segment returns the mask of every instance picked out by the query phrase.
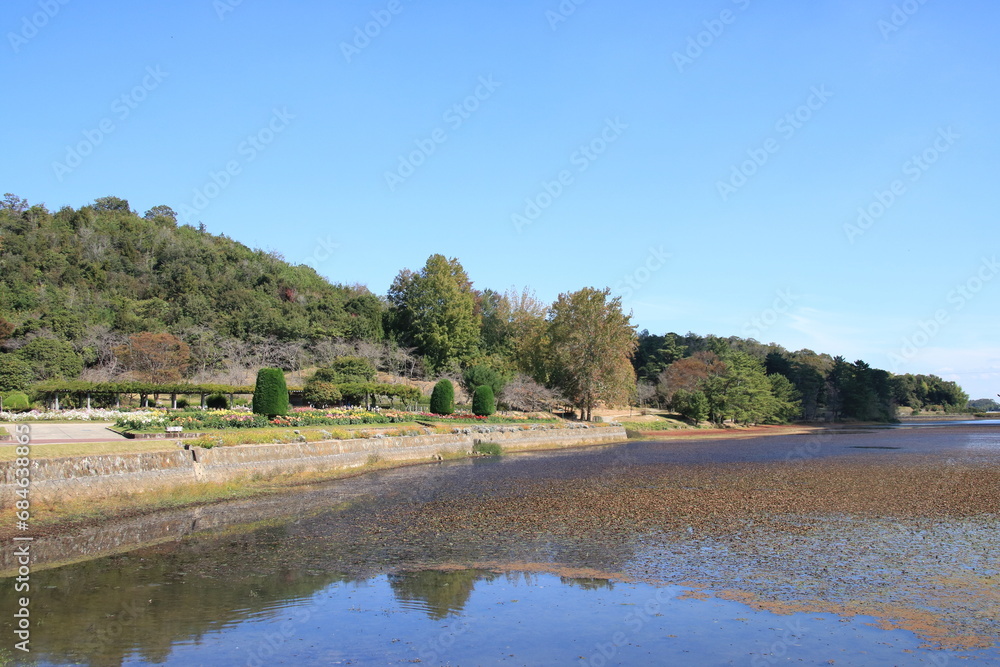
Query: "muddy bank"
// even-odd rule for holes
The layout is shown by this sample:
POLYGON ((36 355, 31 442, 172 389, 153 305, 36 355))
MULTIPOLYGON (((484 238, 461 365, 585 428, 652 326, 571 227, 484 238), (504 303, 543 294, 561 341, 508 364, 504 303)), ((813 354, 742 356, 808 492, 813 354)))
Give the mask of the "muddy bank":
MULTIPOLYGON (((617 426, 600 427, 583 424, 556 425, 534 424, 525 426, 481 425, 456 429, 455 434, 396 437, 377 436, 372 438, 265 445, 247 445, 206 449, 194 447, 165 452, 118 454, 30 460, 31 493, 33 502, 48 504, 131 495, 137 496, 205 483, 216 484, 245 479, 264 481, 287 475, 345 470, 380 463, 410 463, 471 454, 477 443, 497 443, 511 452, 594 445, 626 440, 624 429, 617 426)), ((11 507, 18 491, 16 462, 0 462, 0 504, 11 507)))

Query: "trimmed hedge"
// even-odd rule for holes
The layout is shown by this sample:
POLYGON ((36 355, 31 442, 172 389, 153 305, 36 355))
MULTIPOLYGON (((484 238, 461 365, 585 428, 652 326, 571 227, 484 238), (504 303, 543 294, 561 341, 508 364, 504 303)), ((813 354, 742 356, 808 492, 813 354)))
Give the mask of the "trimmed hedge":
POLYGON ((477 416, 489 416, 494 414, 496 408, 495 403, 495 398, 493 390, 489 385, 481 385, 475 389, 472 402, 472 406, 473 414, 477 416))
POLYGON ((287 414, 289 406, 288 392, 283 371, 278 368, 265 368, 259 370, 253 397, 252 411, 256 414, 266 415, 270 418, 287 414))
POLYGON ((432 392, 430 404, 430 412, 439 415, 451 415, 454 411, 454 387, 450 380, 442 379, 435 386, 432 392))
POLYGON ((206 397, 205 404, 206 408, 211 409, 220 409, 224 410, 229 408, 229 402, 226 396, 220 393, 216 393, 206 397))
POLYGON ((13 392, 3 397, 2 405, 4 411, 25 411, 31 408, 31 404, 29 397, 23 393, 17 392, 13 392))

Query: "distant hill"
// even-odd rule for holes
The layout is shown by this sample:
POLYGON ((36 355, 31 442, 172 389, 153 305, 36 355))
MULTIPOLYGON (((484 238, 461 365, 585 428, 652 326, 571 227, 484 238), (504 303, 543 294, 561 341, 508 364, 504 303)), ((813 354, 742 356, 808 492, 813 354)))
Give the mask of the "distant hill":
POLYGON ((381 301, 362 288, 331 284, 308 266, 291 266, 277 254, 250 248, 223 235, 214 235, 187 225, 178 225, 173 211, 167 206, 155 207, 140 218, 125 200, 107 196, 77 210, 65 207, 54 213, 8 194, 0 207, 0 314, 15 325, 14 340, 46 329, 64 340, 77 341, 86 336, 88 328, 99 326, 120 334, 202 328, 241 340, 259 337, 289 340, 320 337, 381 339, 381 301))

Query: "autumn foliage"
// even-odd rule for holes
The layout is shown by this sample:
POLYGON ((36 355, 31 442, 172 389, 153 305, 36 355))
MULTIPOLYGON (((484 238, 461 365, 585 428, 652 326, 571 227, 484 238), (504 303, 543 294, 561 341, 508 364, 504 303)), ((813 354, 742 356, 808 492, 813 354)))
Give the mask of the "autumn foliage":
POLYGON ((144 332, 129 337, 129 342, 113 349, 117 358, 131 373, 138 380, 153 383, 170 383, 179 381, 189 366, 190 348, 186 343, 171 334, 144 332))

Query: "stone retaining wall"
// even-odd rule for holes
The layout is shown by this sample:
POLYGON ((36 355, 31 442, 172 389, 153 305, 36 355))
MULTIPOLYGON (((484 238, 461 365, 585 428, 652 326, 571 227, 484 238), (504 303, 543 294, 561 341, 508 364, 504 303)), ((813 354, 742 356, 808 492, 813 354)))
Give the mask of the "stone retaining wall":
MULTIPOLYGON (((31 460, 30 494, 34 502, 55 502, 85 498, 100 498, 162 490, 202 482, 223 482, 240 479, 269 479, 283 474, 331 471, 354 468, 377 462, 418 462, 471 453, 475 444, 481 442, 498 443, 508 452, 604 444, 625 441, 625 430, 621 426, 564 428, 534 427, 528 430, 517 427, 476 427, 462 429, 457 434, 391 437, 300 443, 181 449, 173 451, 31 460)), ((10 507, 16 496, 14 461, 0 462, 0 503, 10 507)))

